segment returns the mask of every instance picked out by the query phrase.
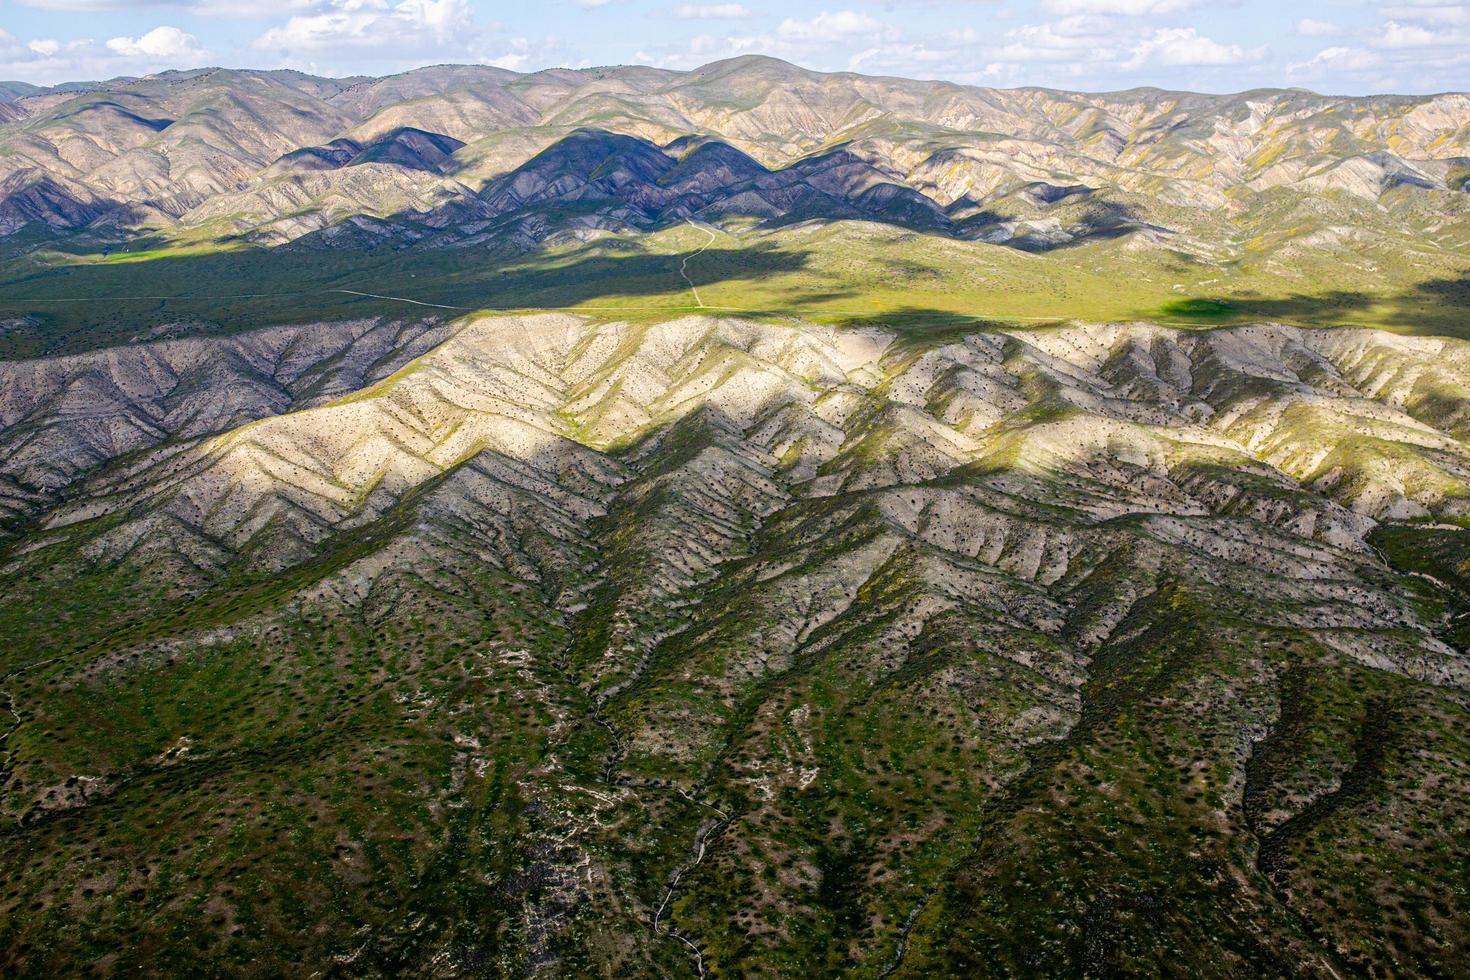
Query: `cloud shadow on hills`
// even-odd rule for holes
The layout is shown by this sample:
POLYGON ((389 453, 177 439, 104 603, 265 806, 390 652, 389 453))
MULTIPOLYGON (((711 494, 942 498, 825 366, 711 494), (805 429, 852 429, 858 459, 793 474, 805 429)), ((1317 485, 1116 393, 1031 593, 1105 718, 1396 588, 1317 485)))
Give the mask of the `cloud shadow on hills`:
MULTIPOLYGON (((91 248, 71 265, 52 264, 0 281, 0 357, 21 357, 129 342, 169 333, 224 333, 271 324, 357 316, 454 315, 454 309, 545 309, 605 304, 611 314, 681 313, 697 308, 678 269, 688 253, 652 253, 633 237, 605 238, 567 247, 567 238, 515 239, 522 223, 553 230, 589 229, 595 212, 631 236, 676 227, 706 198, 693 195, 648 211, 597 192, 585 199, 537 204, 481 220, 477 234, 458 201, 424 212, 405 210, 372 221, 429 236, 416 243, 338 224, 282 245, 249 244, 242 238, 216 240, 219 251, 169 251, 174 242, 157 232, 113 227, 125 237, 108 245, 87 232, 54 240, 56 251, 91 248), (426 306, 331 291, 344 289, 410 298, 426 306), (41 325, 4 323, 23 314, 42 314, 41 325), (485 237, 481 244, 444 243, 485 237)), ((1321 326, 1361 324, 1427 334, 1470 336, 1470 277, 1428 280, 1392 295, 1350 289, 1269 297, 1224 292, 1130 313, 1136 319, 1209 326, 1263 318, 1321 326)), ((894 234, 972 240, 972 233, 1003 218, 983 209, 951 222, 948 208, 938 226, 935 212, 882 184, 850 200, 810 189, 792 203, 802 212, 769 222, 864 220, 892 228, 894 234)), ((1044 255, 1161 229, 1131 204, 1092 197, 1089 191, 1083 209, 1066 212, 1071 239, 1059 242, 1028 232, 992 246, 1044 255)), ((708 247, 688 268, 700 290, 731 283, 758 283, 806 268, 814 252, 757 245, 750 247, 708 247)), ((841 322, 857 325, 876 322, 914 337, 944 335, 988 322, 955 310, 903 305, 841 322)), ((783 282, 785 309, 768 309, 768 314, 810 313, 822 318, 821 304, 861 297, 868 282, 783 282)), ((890 288, 935 272, 923 262, 890 257, 880 275, 890 288)), ((794 164, 786 170, 818 172, 830 164, 861 166, 837 151, 794 164)), ((637 144, 647 153, 665 153, 652 143, 590 129, 578 138, 637 144)), ((759 217, 717 202, 701 219, 759 217)), ((759 174, 730 186, 754 186, 780 175, 750 162, 759 174)), ((772 303, 770 291, 750 290, 749 313, 772 303)), ((11 264, 19 255, 0 237, 0 263, 11 264)), ((995 321, 1011 326, 1047 322, 1019 317, 995 321)), ((1046 203, 1068 202, 1078 195, 1064 194, 1046 203)))
MULTIPOLYGON (((1314 327, 1348 327, 1385 328, 1416 335, 1457 337, 1470 340, 1470 271, 1455 277, 1439 277, 1428 279, 1397 292, 1375 293, 1363 290, 1337 289, 1317 294, 1299 293, 1275 297, 1263 297, 1251 294, 1219 293, 1205 300, 1183 301, 1152 313, 1163 318, 1193 320, 1205 325, 1254 320, 1274 320, 1314 327)), ((1140 319, 1149 319, 1148 313, 1142 313, 1140 319)))
MULTIPOLYGON (((771 229, 805 221, 857 220, 965 240, 975 238, 980 228, 1005 220, 1005 215, 965 196, 947 205, 883 174, 844 145, 770 170, 723 140, 706 139, 687 155, 643 138, 585 126, 560 138, 518 166, 489 178, 467 196, 454 196, 425 211, 408 208, 380 216, 363 209, 352 214, 380 227, 364 238, 391 231, 401 243, 424 241, 434 248, 453 246, 455 238, 500 237, 523 249, 538 247, 556 228, 597 227, 647 233, 677 227, 693 215, 707 220, 752 219, 771 229), (575 189, 541 199, 517 187, 521 176, 541 178, 566 174, 582 181, 575 189), (713 182, 669 183, 675 175, 686 181, 705 172, 713 182), (604 172, 614 160, 626 165, 624 174, 604 172), (602 223, 578 224, 582 215, 597 215, 602 223)), ((288 175, 296 177, 354 166, 363 156, 342 155, 348 150, 382 151, 373 162, 389 162, 405 169, 447 174, 441 143, 461 145, 446 135, 403 127, 361 146, 349 140, 291 151, 266 168, 266 173, 300 155, 320 164, 288 175), (418 151, 427 145, 433 152, 426 157, 418 151)), ((94 238, 93 247, 131 249, 146 241, 160 241, 158 229, 147 224, 148 208, 115 201, 84 202, 72 198, 65 188, 36 186, 30 192, 53 211, 75 216, 62 233, 94 238)), ((1138 220, 1128 206, 1097 202, 1077 227, 1084 239, 1119 234, 1138 220)), ((328 249, 341 246, 332 233, 354 230, 336 220, 294 240, 328 249)), ((258 234, 270 221, 216 238, 216 245, 247 244, 270 248, 258 234)), ((1028 238, 1009 247, 1046 251, 1054 244, 1028 238)), ((1070 197, 1029 194, 1026 200, 1049 205, 1070 197)), ((242 216, 252 209, 246 199, 242 216)))
MULTIPOLYGON (((684 253, 611 253, 592 246, 571 252, 496 257, 480 251, 371 249, 337 252, 284 248, 169 255, 119 261, 59 266, 0 282, 0 321, 39 313, 40 325, 20 324, 0 333, 0 358, 71 352, 153 338, 161 325, 180 324, 188 334, 226 334, 264 325, 369 316, 459 315, 458 311, 540 309, 596 305, 599 300, 630 315, 664 309, 677 314, 697 308, 678 270, 684 253), (402 297, 453 309, 443 309, 338 292, 345 289, 402 297), (628 301, 647 297, 646 306, 628 301)), ((806 266, 810 252, 769 248, 711 248, 703 252, 693 278, 701 289, 795 272, 806 266)))
POLYGON ((1151 231, 1173 235, 1173 230, 1149 223, 1135 206, 1120 202, 1090 198, 1087 207, 1078 220, 1068 227, 1069 239, 1058 242, 1038 241, 1022 235, 1006 245, 1037 254, 1043 254, 1079 248, 1099 242, 1114 240, 1142 231, 1151 231))
MULTIPOLYGON (((1363 291, 1337 290, 1318 295, 1300 294, 1271 298, 1224 293, 1208 298, 1183 298, 1159 308, 1138 310, 1126 319, 1205 329, 1265 321, 1277 321, 1309 328, 1345 328, 1386 329, 1414 336, 1451 337, 1470 340, 1470 272, 1457 278, 1433 278, 1394 293, 1375 294, 1363 291)), ((1057 326, 1078 318, 981 316, 933 307, 907 306, 834 319, 814 310, 813 318, 848 328, 876 327, 892 331, 907 340, 921 340, 928 343, 956 340, 968 333, 999 329, 1010 330, 1057 326)))
POLYGON ((1066 318, 1027 320, 977 316, 955 311, 928 307, 908 306, 869 314, 842 317, 835 320, 835 325, 847 329, 876 328, 893 332, 903 340, 930 343, 958 340, 966 335, 989 330, 1013 330, 1024 327, 1053 326, 1067 322, 1066 318))

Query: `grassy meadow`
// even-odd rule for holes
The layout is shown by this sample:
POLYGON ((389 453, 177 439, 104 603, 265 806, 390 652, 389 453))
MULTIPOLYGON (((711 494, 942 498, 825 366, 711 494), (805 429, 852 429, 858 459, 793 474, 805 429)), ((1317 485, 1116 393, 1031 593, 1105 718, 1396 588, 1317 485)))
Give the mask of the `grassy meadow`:
POLYGON ((274 323, 427 312, 429 308, 355 293, 400 297, 459 311, 568 309, 606 317, 660 318, 700 308, 678 269, 684 258, 705 309, 750 315, 793 316, 841 324, 877 322, 918 330, 996 320, 1018 325, 1065 320, 1144 320, 1190 327, 1268 319, 1313 326, 1356 325, 1417 333, 1470 336, 1470 258, 1453 250, 1344 255, 1333 251, 1287 250, 1279 256, 1250 241, 1230 260, 1211 260, 1136 237, 1089 241, 1044 252, 947 238, 864 222, 834 222, 714 236, 687 224, 644 235, 601 235, 589 241, 561 241, 530 252, 413 248, 394 243, 331 249, 300 244, 271 248, 224 242, 142 240, 109 249, 82 238, 29 247, 15 242, 0 258, 0 357, 26 357, 190 333, 224 333, 274 323), (1352 274, 1352 263, 1367 261, 1377 270, 1373 278, 1352 274))

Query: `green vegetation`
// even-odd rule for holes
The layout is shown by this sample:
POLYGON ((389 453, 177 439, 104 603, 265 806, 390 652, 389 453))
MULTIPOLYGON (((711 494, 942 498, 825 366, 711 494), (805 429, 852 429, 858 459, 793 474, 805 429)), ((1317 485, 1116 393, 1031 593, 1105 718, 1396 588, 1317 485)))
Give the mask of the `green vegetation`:
MULTIPOLYGON (((1442 270, 1427 280, 1422 267, 1378 278, 1370 291, 1341 290, 1329 255, 1303 258, 1287 277, 1272 263, 1193 267, 1107 239, 1039 255, 1003 246, 964 242, 866 223, 838 223, 723 236, 689 263, 708 310, 770 317, 797 316, 822 322, 897 325, 906 333, 959 330, 991 320, 1022 327, 1066 320, 1141 320, 1204 326, 1268 319, 1314 326, 1354 325, 1462 337, 1470 301, 1449 286, 1467 274, 1452 254, 1441 254, 1442 270), (1209 292, 1210 296, 1180 298, 1179 287, 1209 292)), ((339 248, 166 245, 109 253, 48 248, 0 260, 0 317, 33 314, 39 322, 0 333, 0 354, 11 357, 70 352, 160 336, 229 332, 274 323, 471 310, 576 310, 607 318, 657 319, 697 309, 678 271, 681 258, 705 243, 701 232, 682 225, 648 236, 604 236, 584 244, 551 245, 526 253, 454 249, 417 250, 390 243, 339 248), (338 290, 398 296, 453 309, 437 310, 338 290)))
POLYGON ((1193 298, 1169 302, 1160 307, 1159 312, 1160 316, 1167 319, 1177 319, 1196 320, 1204 322, 1219 322, 1239 319, 1240 312, 1227 303, 1218 300, 1199 298, 1193 298))
MULTIPOLYGON (((587 323, 558 337, 515 319, 476 321, 407 365, 304 412, 242 424, 197 458, 182 437, 100 463, 62 498, 14 518, 0 547, 0 706, 3 710, 0 960, 6 975, 42 977, 88 967, 141 973, 520 974, 590 975, 812 973, 820 976, 1270 974, 1289 961, 1306 973, 1451 975, 1470 947, 1463 881, 1470 870, 1470 730, 1460 669, 1470 602, 1461 482, 1436 476, 1451 450, 1348 431, 1364 405, 1323 374, 1307 400, 1298 383, 1228 365, 1229 336, 1117 330, 1107 350, 1060 357, 1099 336, 1083 327, 998 339, 997 321, 925 309, 832 319, 898 335, 844 375, 829 331, 769 320, 587 323), (381 444, 425 454, 479 425, 474 451, 392 491, 403 467, 351 480, 340 472, 381 444), (1173 418, 1155 366, 1183 360, 1223 427, 1208 439, 1173 418), (1444 509, 1443 519, 1365 523, 1341 506, 1393 482, 1444 509), (1103 379, 1132 395, 1112 418, 1084 401, 1103 379), (79 521, 51 520, 93 492, 117 509, 79 521), (345 503, 315 510, 310 469, 345 503), (546 443, 529 446, 509 415, 536 420, 546 443), (1271 465, 1239 448, 1257 425, 1271 465)), ((1458 425, 1453 355, 1322 343, 1346 375, 1414 379, 1379 392, 1423 420, 1458 425)), ((29 426, 67 432, 69 400, 47 393, 29 426)), ((316 353, 326 366, 382 355, 349 348, 316 353)), ((250 387, 229 373, 209 375, 222 391, 250 387)))
POLYGON ((1 135, 0 250, 0 975, 388 977, 1461 976, 1470 956, 1470 342, 1470 239, 1464 104, 1456 97, 1329 99, 1298 91, 1241 94, 1008 92, 808 71, 745 57, 684 74, 623 67, 519 75, 490 67, 443 66, 372 81, 232 70, 161 74, 46 99, 1 135), (81 174, 63 138, 106 164, 81 174))

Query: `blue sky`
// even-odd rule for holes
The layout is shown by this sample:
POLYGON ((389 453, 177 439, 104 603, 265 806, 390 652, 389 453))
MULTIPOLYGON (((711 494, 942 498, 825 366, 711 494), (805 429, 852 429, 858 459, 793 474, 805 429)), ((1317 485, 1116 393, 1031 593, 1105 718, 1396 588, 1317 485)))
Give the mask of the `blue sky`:
POLYGON ((824 0, 309 0, 0 0, 0 78, 47 83, 206 65, 295 68, 323 74, 390 73, 433 62, 478 62, 527 71, 548 67, 638 63, 682 69, 744 53, 767 53, 814 69, 902 75, 998 86, 1032 84, 1097 91, 1145 84, 1215 92, 1291 84, 1333 93, 1420 92, 1470 89, 1470 4, 1441 0, 1309 0, 1289 4, 1264 0, 824 0))

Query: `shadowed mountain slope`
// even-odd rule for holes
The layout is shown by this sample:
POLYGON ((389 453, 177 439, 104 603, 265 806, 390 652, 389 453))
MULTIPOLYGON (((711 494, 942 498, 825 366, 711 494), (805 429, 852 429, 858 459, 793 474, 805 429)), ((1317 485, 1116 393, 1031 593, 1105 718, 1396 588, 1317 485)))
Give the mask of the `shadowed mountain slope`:
MULTIPOLYGON (((296 968, 376 974, 485 972, 926 975, 1161 971, 1183 963, 1201 975, 1445 972, 1464 957, 1470 747, 1464 523, 1470 518, 1470 344, 1266 323, 1195 333, 1131 322, 909 338, 891 331, 697 316, 650 324, 546 316, 319 324, 0 364, 0 453, 8 532, 0 547, 0 694, 13 720, 4 744, 2 947, 11 973, 54 972, 107 944, 113 968, 179 971, 296 968)), ((653 187, 674 168, 650 157, 639 178, 653 187)))
POLYGON ((1335 98, 1301 91, 1067 93, 821 73, 754 56, 681 72, 631 66, 529 73, 443 65, 379 79, 215 68, 47 88, 0 84, 0 969, 5 976, 947 976, 1450 977, 1470 958, 1470 96, 1335 98))
MULTIPOLYGON (((464 197, 477 194, 536 155, 587 128, 667 144, 696 139, 721 140, 770 170, 813 167, 795 174, 852 210, 929 229, 999 208, 1029 216, 1070 188, 1083 188, 1113 202, 1153 201, 1158 213, 1138 218, 1190 233, 1195 224, 1163 220, 1172 208, 1193 210, 1231 220, 1259 209, 1261 196, 1280 190, 1308 198, 1344 196, 1385 204, 1397 225, 1415 226, 1414 208, 1393 195, 1462 193, 1470 151, 1470 100, 1465 96, 1338 98, 1289 89, 1210 96, 1145 89, 1095 95, 1036 89, 992 90, 943 83, 810 72, 769 58, 747 57, 680 73, 633 67, 517 73, 470 66, 428 68, 382 79, 321 79, 295 73, 210 69, 96 83, 80 90, 15 90, 0 124, 0 181, 37 169, 68 190, 51 208, 9 206, 11 231, 22 219, 62 229, 84 227, 102 215, 76 209, 84 201, 107 201, 119 226, 178 232, 222 217, 210 200, 224 194, 258 196, 334 158, 330 147, 365 147, 366 160, 411 173, 412 197, 428 200, 448 187, 464 197)), ((725 195, 762 214, 776 191, 743 166, 722 176, 725 195), (748 201, 734 188, 749 179, 758 185, 748 201)), ((235 234, 294 215, 323 198, 322 186, 308 182, 283 206, 235 219, 235 234)), ((832 216, 839 207, 810 193, 790 194, 773 206, 789 217, 832 216)), ((396 210, 399 177, 383 174, 385 199, 364 193, 355 208, 381 216, 396 210)), ((297 237, 304 229, 291 223, 258 232, 270 240, 297 237)), ((578 145, 553 152, 574 169, 578 145)))

